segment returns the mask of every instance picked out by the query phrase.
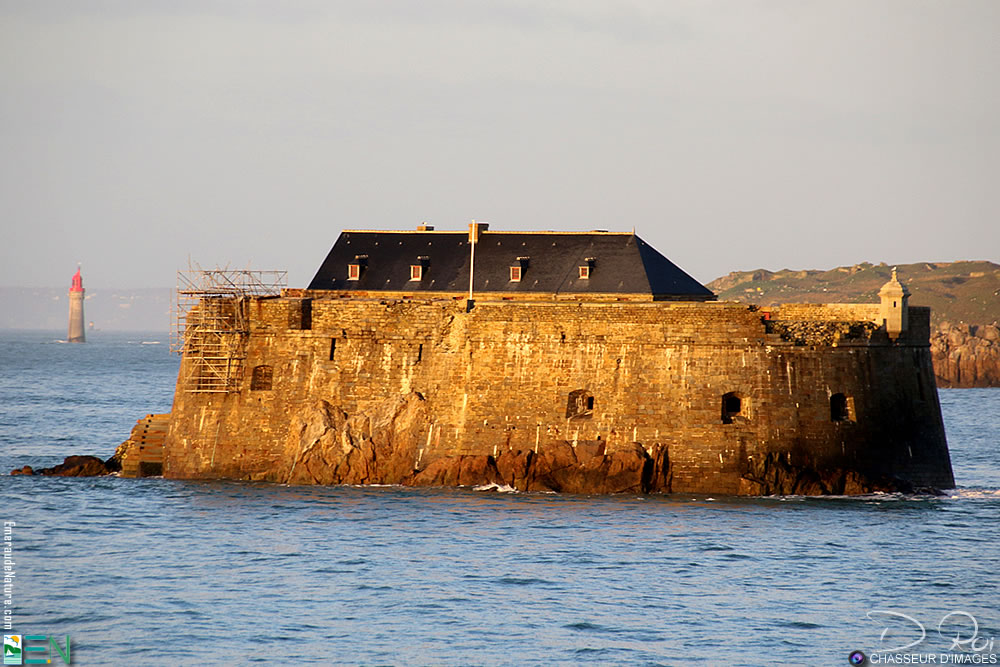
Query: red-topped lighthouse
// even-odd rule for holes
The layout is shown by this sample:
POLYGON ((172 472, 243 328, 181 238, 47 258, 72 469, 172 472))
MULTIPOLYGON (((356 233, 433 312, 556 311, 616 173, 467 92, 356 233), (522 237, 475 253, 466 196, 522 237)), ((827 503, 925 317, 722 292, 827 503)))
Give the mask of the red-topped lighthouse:
POLYGON ((85 342, 84 319, 84 313, 83 304, 85 291, 82 284, 81 271, 79 267, 74 275, 69 292, 69 317, 68 342, 85 342))

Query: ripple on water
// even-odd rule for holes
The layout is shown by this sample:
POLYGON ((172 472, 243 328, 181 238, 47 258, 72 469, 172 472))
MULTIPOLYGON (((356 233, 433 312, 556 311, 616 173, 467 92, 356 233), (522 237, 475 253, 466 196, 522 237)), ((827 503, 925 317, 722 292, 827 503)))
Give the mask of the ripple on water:
MULTIPOLYGON (((891 495, 856 498, 595 497, 482 492, 448 489, 313 487, 169 480, 6 478, 0 482, 0 507, 17 522, 13 543, 18 564, 15 613, 19 626, 73 637, 74 658, 81 664, 243 664, 247 663, 384 664, 761 664, 840 664, 851 649, 873 651, 882 628, 864 615, 876 605, 912 614, 930 626, 960 603, 986 628, 1000 627, 990 588, 1000 557, 1000 469, 995 452, 1000 430, 980 415, 1000 413, 1000 392, 941 392, 958 488, 942 498, 891 495)), ((119 345, 83 364, 73 346, 35 345, 66 357, 55 361, 36 350, 12 354, 0 344, 0 405, 0 469, 57 462, 70 453, 112 452, 140 415, 169 410, 178 362, 163 345, 119 345), (61 392, 82 395, 103 386, 99 400, 53 407, 61 392), (143 368, 141 380, 108 369, 143 368)))

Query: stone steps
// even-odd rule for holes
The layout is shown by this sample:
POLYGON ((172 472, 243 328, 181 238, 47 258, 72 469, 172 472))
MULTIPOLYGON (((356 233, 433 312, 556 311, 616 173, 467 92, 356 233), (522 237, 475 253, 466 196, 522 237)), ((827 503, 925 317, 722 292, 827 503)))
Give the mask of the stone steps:
POLYGON ((123 457, 121 476, 126 477, 142 477, 162 475, 163 453, 163 446, 169 426, 170 413, 163 414, 148 414, 137 422, 129 438, 132 444, 130 451, 123 457))

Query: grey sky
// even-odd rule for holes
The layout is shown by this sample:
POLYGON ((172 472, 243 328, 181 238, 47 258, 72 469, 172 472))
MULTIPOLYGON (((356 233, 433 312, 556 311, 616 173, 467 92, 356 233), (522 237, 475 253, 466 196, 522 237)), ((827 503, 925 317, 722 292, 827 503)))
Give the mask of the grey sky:
POLYGON ((167 286, 190 256, 199 263, 288 269, 291 285, 305 285, 342 228, 408 229, 425 220, 441 229, 460 229, 473 217, 500 229, 632 229, 703 282, 736 268, 825 268, 864 261, 1000 260, 1000 2, 960 0, 726 0, 652 2, 420 0, 405 1, 0 1, 0 217, 3 233, 0 285, 65 285, 81 260, 87 286, 167 286))

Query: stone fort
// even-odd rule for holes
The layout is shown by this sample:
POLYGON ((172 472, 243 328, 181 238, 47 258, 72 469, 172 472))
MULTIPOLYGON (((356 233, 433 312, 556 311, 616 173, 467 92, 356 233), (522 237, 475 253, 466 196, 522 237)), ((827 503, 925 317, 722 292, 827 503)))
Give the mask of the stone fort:
POLYGON ((929 309, 908 306, 908 290, 893 277, 874 304, 795 304, 766 308, 724 302, 633 233, 497 232, 475 222, 465 231, 343 231, 307 288, 269 293, 247 289, 196 289, 182 324, 182 360, 171 414, 151 417, 163 432, 162 473, 172 478, 223 478, 305 484, 505 485, 517 489, 588 493, 844 494, 954 486, 929 349, 929 309))

